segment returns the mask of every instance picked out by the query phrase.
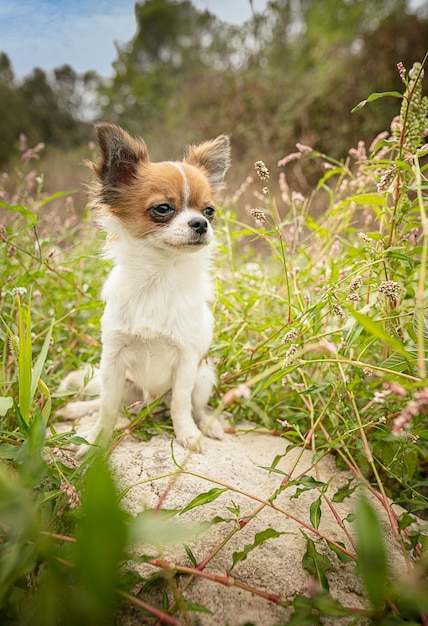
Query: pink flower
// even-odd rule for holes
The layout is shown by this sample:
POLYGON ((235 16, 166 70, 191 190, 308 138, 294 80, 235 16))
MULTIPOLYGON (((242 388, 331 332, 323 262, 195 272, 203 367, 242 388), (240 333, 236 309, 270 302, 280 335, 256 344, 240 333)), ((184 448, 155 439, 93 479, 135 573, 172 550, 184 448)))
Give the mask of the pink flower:
POLYGON ((402 82, 405 82, 406 70, 402 62, 398 62, 397 64, 397 68, 402 82))
POLYGON ((296 160, 300 159, 302 156, 302 152, 295 152, 287 155, 278 161, 277 165, 280 167, 284 166, 289 163, 296 160))

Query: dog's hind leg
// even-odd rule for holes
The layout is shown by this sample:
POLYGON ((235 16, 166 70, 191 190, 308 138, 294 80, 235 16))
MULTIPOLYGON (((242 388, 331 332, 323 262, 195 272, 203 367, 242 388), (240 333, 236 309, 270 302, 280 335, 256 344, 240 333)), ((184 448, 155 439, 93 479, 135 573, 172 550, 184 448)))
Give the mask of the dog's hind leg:
POLYGON ((56 411, 56 414, 60 416, 66 420, 76 420, 80 418, 91 414, 94 412, 99 410, 100 406, 100 398, 94 398, 94 399, 71 402, 62 407, 56 411))

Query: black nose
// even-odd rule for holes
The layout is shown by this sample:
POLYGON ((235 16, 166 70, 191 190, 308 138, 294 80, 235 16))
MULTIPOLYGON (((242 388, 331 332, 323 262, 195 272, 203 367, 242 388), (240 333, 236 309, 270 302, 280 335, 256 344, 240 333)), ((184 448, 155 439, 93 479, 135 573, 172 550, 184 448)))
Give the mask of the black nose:
POLYGON ((188 223, 189 226, 193 229, 200 235, 202 235, 207 232, 208 224, 207 220, 202 217, 196 217, 191 219, 188 223))

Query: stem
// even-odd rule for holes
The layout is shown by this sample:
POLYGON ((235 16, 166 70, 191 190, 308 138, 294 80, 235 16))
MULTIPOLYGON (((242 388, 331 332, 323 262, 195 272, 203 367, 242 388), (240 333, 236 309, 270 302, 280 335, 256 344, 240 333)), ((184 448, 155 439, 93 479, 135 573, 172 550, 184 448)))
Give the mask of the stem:
POLYGON ((163 623, 168 624, 171 626, 180 626, 181 622, 176 618, 167 614, 152 606, 138 598, 130 594, 119 589, 116 589, 117 593, 130 602, 136 606, 145 610, 150 613, 163 623))
MULTIPOLYGON (((368 462, 374 475, 380 492, 382 496, 382 503, 386 511, 394 534, 397 540, 401 545, 408 569, 410 571, 410 565, 406 549, 394 515, 388 500, 373 457, 370 446, 367 439, 365 431, 357 405, 355 401, 355 397, 352 391, 348 389, 347 394, 352 406, 357 422, 362 441, 368 462)), ((339 363, 339 369, 346 389, 346 377, 341 365, 339 363)))
POLYGON ((424 335, 423 331, 424 327, 424 312, 425 290, 428 259, 428 219, 424 204, 424 200, 422 194, 422 180, 420 166, 417 154, 414 155, 415 167, 415 174, 417 185, 417 198, 420 214, 422 233, 422 249, 420 266, 418 280, 418 285, 416 297, 417 338, 417 349, 418 353, 417 364, 418 372, 421 378, 425 379, 427 374, 426 367, 425 354, 424 335))
POLYGON ((357 556, 344 548, 311 525, 276 505, 275 505, 273 501, 264 499, 255 495, 251 494, 231 485, 210 477, 203 476, 195 472, 185 470, 185 473, 213 483, 214 484, 222 486, 235 493, 242 495, 276 511, 288 518, 294 521, 319 537, 326 540, 337 548, 342 552, 355 560, 357 556))
POLYGON ((154 559, 147 562, 156 567, 161 568, 167 571, 171 571, 189 574, 216 582, 228 587, 234 586, 270 601, 276 604, 285 606, 289 604, 289 602, 285 597, 275 594, 271 594, 241 582, 228 575, 224 576, 205 572, 191 567, 178 565, 170 562, 159 559, 154 559))

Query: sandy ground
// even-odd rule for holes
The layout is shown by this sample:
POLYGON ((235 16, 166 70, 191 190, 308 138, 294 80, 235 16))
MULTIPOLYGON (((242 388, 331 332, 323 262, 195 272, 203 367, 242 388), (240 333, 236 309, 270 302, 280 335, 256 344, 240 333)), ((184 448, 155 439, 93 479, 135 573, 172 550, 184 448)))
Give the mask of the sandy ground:
MULTIPOLYGON (((199 624, 203 626, 240 626, 246 624, 257 626, 271 626, 287 623, 292 611, 252 592, 250 588, 287 599, 292 599, 298 594, 308 594, 313 586, 312 576, 301 566, 307 543, 303 532, 314 541, 317 551, 328 556, 330 565, 327 576, 331 596, 349 607, 367 608, 361 582, 355 574, 353 562, 344 563, 331 551, 323 537, 318 536, 304 525, 310 525, 310 506, 320 495, 318 488, 305 491, 296 498, 296 484, 278 491, 284 478, 291 473, 293 479, 306 475, 328 484, 326 494, 330 501, 338 488, 347 483, 351 475, 336 468, 335 458, 331 455, 322 458, 313 467, 312 452, 294 447, 285 439, 249 429, 245 424, 241 432, 226 435, 223 441, 207 439, 205 454, 190 453, 177 444, 173 445, 174 463, 170 437, 156 436, 144 443, 129 434, 111 454, 111 466, 120 491, 127 490, 121 505, 132 514, 161 505, 163 509, 181 510, 197 496, 214 488, 225 488, 224 492, 215 500, 173 516, 173 520, 186 525, 222 519, 186 541, 198 563, 209 559, 202 571, 247 585, 250 589, 231 584, 227 586, 201 577, 180 576, 176 581, 186 602, 199 604, 209 611, 183 611, 177 614, 180 624, 199 624), (262 533, 273 528, 278 534, 249 551, 246 558, 233 565, 233 555, 254 543, 258 533, 262 533), (278 457, 275 472, 268 469, 278 457)), ((323 499, 319 532, 332 541, 342 542, 349 551, 354 552, 351 542, 343 528, 353 537, 352 523, 343 521, 342 529, 327 502, 323 499)), ((400 548, 392 533, 385 511, 376 498, 368 494, 384 529, 384 537, 392 571, 398 576, 405 572, 405 562, 400 548)), ((194 566, 181 542, 177 545, 167 542, 168 546, 135 545, 137 554, 149 554, 183 566, 194 566)), ((165 593, 172 600, 172 586, 159 579, 145 588, 141 584, 137 590, 140 599, 160 607, 165 593)), ((151 616, 132 608, 120 621, 123 626, 159 623, 151 616)), ((354 510, 361 487, 341 503, 334 503, 335 512, 342 521, 354 510)), ((146 563, 133 563, 128 565, 146 577, 158 571, 153 565, 146 563)), ((322 621, 327 625, 350 623, 349 618, 329 618, 322 621)))

